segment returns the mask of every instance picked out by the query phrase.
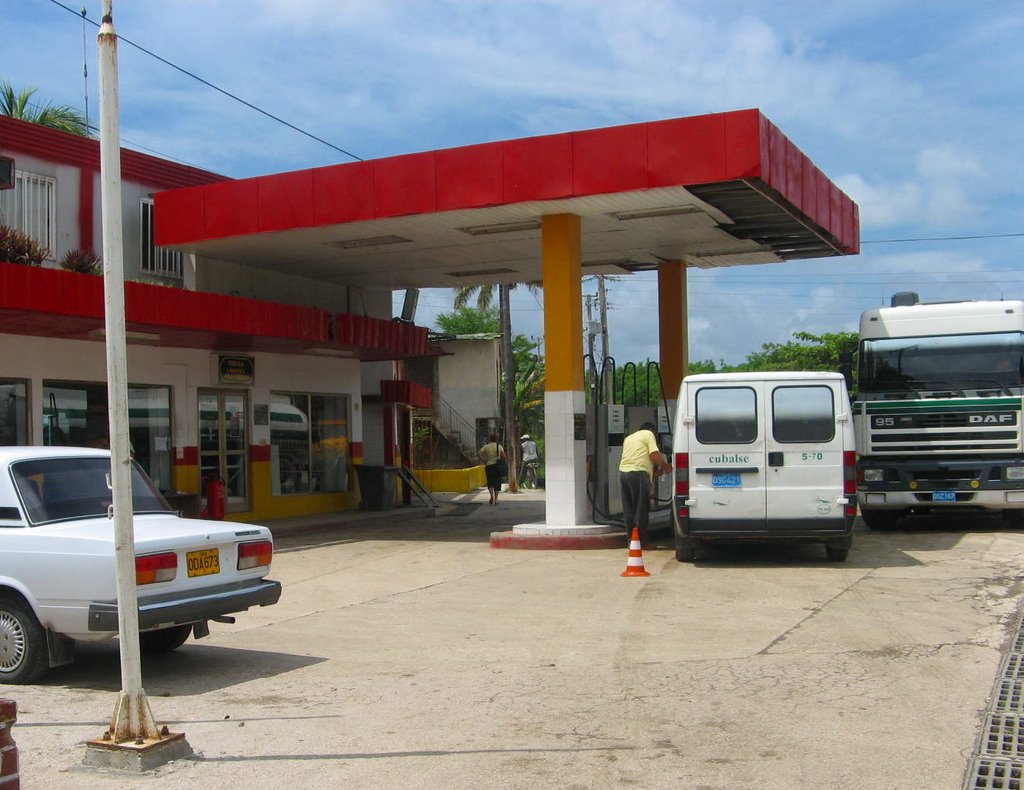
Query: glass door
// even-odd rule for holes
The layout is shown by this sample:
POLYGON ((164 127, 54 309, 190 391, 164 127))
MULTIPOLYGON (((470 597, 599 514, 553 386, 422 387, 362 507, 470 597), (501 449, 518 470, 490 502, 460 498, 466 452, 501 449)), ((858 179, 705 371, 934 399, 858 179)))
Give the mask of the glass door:
POLYGON ((226 484, 226 511, 231 512, 249 510, 248 466, 247 462, 248 438, 248 412, 247 393, 240 391, 199 391, 199 455, 202 495, 205 501, 207 480, 220 478, 226 484))

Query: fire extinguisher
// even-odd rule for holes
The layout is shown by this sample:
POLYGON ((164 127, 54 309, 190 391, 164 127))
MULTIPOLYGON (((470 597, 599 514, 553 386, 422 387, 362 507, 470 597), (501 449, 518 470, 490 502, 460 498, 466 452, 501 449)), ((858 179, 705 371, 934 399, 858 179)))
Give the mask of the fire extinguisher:
POLYGON ((226 490, 226 485, 224 480, 218 476, 212 477, 206 479, 207 496, 206 507, 201 513, 201 517, 205 519, 216 520, 223 520, 225 512, 226 490))

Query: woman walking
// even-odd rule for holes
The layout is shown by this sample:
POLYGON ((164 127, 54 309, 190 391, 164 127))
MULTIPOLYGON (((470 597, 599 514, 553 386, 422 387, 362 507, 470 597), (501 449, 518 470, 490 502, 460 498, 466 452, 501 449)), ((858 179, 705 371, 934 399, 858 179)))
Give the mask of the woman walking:
POLYGON ((489 437, 489 442, 481 447, 478 452, 478 456, 484 465, 488 491, 490 495, 490 504, 495 506, 498 502, 498 496, 500 492, 503 478, 507 472, 507 462, 504 448, 498 444, 498 436, 496 432, 492 432, 489 437))

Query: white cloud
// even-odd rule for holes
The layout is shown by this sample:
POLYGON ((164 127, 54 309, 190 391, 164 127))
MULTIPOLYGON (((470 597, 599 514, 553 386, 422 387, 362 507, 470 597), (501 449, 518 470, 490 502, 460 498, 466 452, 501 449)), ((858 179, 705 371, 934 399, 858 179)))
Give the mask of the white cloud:
POLYGON ((859 205, 862 228, 866 230, 895 227, 906 224, 935 228, 968 227, 983 210, 988 180, 984 169, 971 152, 945 145, 925 148, 917 155, 914 170, 903 180, 879 179, 870 183, 860 174, 849 174, 837 179, 838 183, 859 205))
MULTIPOLYGON (((1018 1, 993 0, 981 15, 972 4, 932 3, 926 18, 917 7, 888 2, 756 4, 731 0, 527 0, 511 3, 495 0, 251 0, 245 4, 181 0, 174 3, 120 3, 115 20, 121 34, 264 109, 364 158, 521 136, 757 106, 859 203, 864 240, 1020 232, 1024 212, 1018 184, 1024 176, 1024 162, 1016 153, 1024 108, 1018 80, 1024 57, 1018 44, 1024 13, 1018 1)), ((738 362, 766 341, 785 342, 797 328, 818 332, 853 326, 861 310, 881 303, 895 290, 917 289, 928 299, 1020 293, 1020 242, 1009 239, 901 247, 864 244, 862 256, 690 275, 692 356, 738 362)), ((124 44, 121 48, 122 126, 125 138, 164 155, 237 177, 346 161, 346 156, 266 118, 124 44)), ((46 2, 5 6, 5 23, 20 34, 5 39, 5 76, 17 85, 35 85, 39 98, 78 105, 82 94, 82 22, 46 2)), ((611 286, 613 355, 624 360, 658 356, 652 278, 632 277, 611 286)), ((527 335, 543 331, 535 302, 513 313, 527 335)), ((90 100, 96 116, 95 28, 87 30, 90 100)))

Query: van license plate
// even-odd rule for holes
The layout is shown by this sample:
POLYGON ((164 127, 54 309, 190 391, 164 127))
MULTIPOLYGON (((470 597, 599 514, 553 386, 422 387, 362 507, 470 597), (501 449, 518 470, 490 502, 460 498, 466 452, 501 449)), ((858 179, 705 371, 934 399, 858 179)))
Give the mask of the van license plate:
POLYGON ((721 474, 712 474, 712 486, 716 488, 735 488, 742 487, 741 476, 739 473, 725 473, 721 474))
POLYGON ((220 570, 219 563, 219 550, 216 549, 188 552, 186 556, 188 576, 192 577, 208 575, 219 574, 220 570))
POLYGON ((932 498, 934 502, 953 502, 957 501, 956 495, 956 491, 936 491, 932 493, 932 498))

